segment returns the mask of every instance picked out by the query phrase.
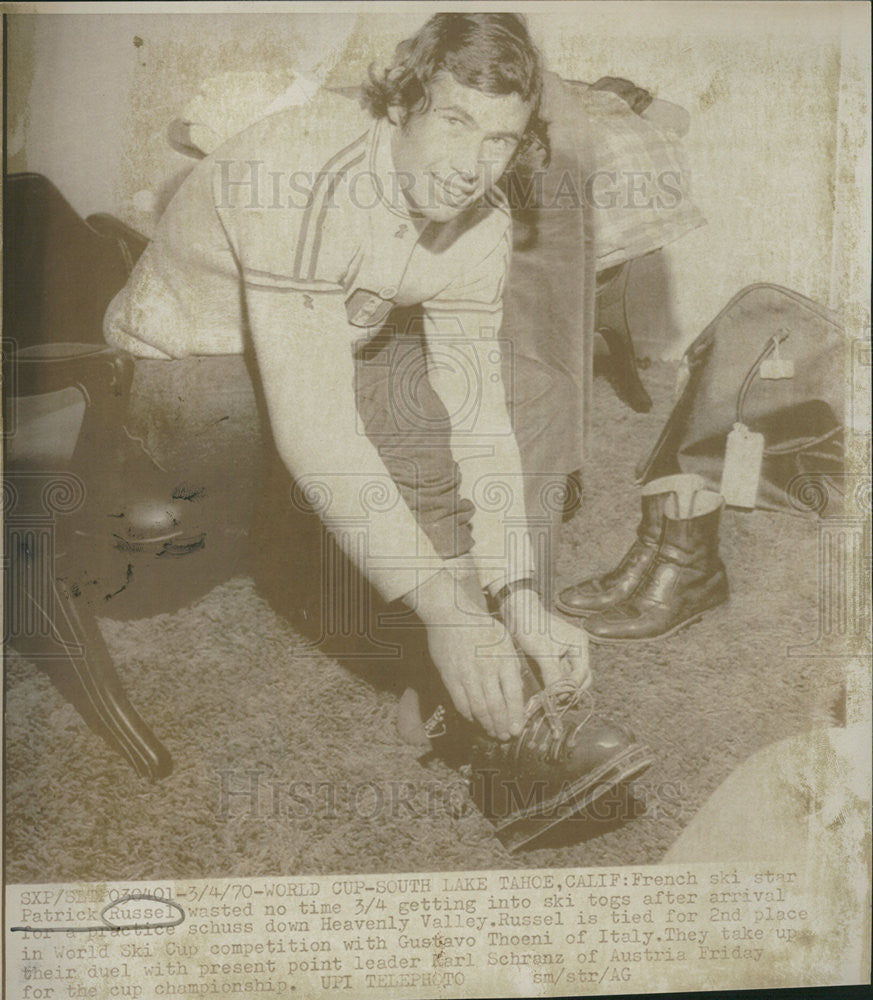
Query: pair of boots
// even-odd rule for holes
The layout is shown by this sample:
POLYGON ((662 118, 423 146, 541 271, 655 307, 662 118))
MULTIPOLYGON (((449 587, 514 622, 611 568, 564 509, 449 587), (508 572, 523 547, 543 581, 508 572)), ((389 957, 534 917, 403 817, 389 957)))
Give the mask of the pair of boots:
POLYGON ((703 478, 693 474, 679 474, 658 479, 647 484, 642 490, 642 514, 635 541, 616 568, 602 576, 586 580, 560 593, 556 606, 567 615, 590 616, 583 626, 593 641, 604 643, 665 637, 698 620, 702 613, 727 601, 730 592, 724 566, 718 555, 718 527, 724 500, 720 494, 706 488, 703 478))

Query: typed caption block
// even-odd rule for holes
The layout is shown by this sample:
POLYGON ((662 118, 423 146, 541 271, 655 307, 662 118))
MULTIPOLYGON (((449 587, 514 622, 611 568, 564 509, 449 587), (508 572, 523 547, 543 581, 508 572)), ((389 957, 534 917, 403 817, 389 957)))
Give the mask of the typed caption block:
POLYGON ((836 954, 827 908, 820 907, 802 872, 766 865, 694 865, 685 867, 320 877, 156 883, 7 886, 7 988, 21 1000, 69 1000, 73 998, 202 996, 399 997, 551 996, 759 986, 792 986, 854 980, 849 956, 836 954))

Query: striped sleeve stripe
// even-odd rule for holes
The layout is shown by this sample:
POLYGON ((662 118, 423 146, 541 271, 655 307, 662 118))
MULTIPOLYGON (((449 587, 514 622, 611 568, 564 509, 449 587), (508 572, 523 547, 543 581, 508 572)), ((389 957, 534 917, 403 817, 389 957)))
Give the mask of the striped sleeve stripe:
POLYGON ((244 284, 247 289, 254 289, 270 291, 278 293, 303 293, 319 295, 332 295, 343 294, 344 290, 341 286, 328 283, 314 283, 298 282, 284 285, 264 283, 256 279, 245 278, 244 284))
POLYGON ((282 291, 328 292, 326 293, 343 291, 342 284, 321 280, 306 280, 249 267, 243 267, 243 280, 248 287, 269 288, 282 291))
POLYGON ((459 312, 468 313, 482 313, 490 315, 497 315, 501 310, 500 296, 492 303, 477 302, 464 300, 434 300, 427 303, 427 312, 431 314, 446 313, 454 314, 459 312))
POLYGON ((363 160, 366 154, 362 153, 351 161, 335 174, 331 180, 325 197, 321 206, 315 230, 315 236, 309 264, 308 276, 311 280, 315 273, 320 248, 325 216, 332 199, 334 190, 340 179, 363 160))
POLYGON ((314 274, 321 240, 321 230, 327 208, 340 176, 346 173, 363 159, 369 132, 365 132, 353 142, 333 156, 322 168, 319 172, 312 196, 307 206, 302 223, 294 260, 294 277, 301 278, 305 274, 310 277, 314 274), (315 214, 318 221, 312 221, 315 214))

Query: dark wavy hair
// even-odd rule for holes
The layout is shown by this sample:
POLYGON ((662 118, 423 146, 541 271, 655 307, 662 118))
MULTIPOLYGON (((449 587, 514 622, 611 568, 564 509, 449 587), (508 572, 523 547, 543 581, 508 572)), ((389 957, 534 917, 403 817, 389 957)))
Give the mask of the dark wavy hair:
POLYGON ((449 71, 458 83, 494 95, 517 94, 532 107, 526 131, 515 157, 526 155, 534 146, 548 156, 548 142, 546 124, 539 115, 542 81, 541 57, 530 38, 524 18, 512 13, 440 13, 433 16, 414 36, 399 43, 395 50, 393 63, 379 76, 371 64, 368 83, 363 86, 363 102, 376 118, 386 117, 389 107, 400 107, 405 116, 425 111, 429 103, 427 83, 438 72, 449 71))

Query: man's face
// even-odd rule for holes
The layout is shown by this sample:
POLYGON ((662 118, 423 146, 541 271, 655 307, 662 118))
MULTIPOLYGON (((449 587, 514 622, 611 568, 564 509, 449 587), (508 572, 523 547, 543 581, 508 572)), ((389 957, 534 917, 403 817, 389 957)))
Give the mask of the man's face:
POLYGON ((393 112, 392 151, 395 172, 412 209, 433 222, 447 222, 464 211, 491 189, 502 174, 523 136, 531 109, 518 94, 493 95, 459 84, 449 72, 440 72, 432 78, 428 87, 430 101, 426 111, 410 115, 404 124, 397 124, 393 112))

